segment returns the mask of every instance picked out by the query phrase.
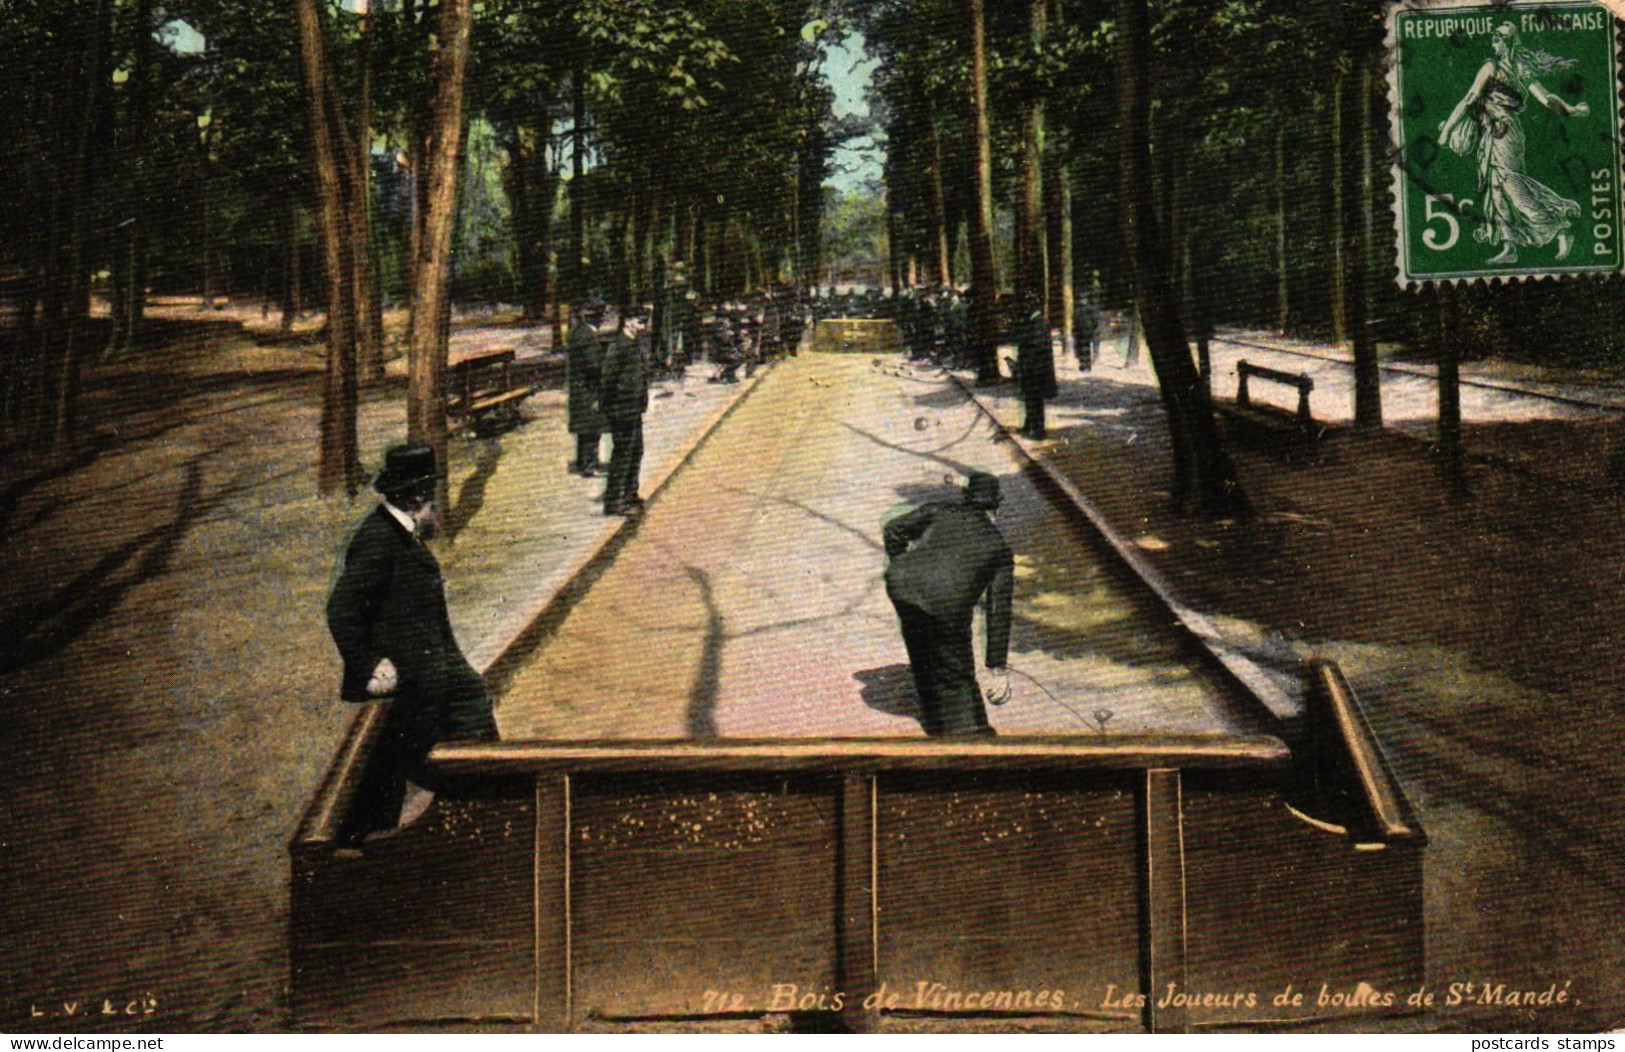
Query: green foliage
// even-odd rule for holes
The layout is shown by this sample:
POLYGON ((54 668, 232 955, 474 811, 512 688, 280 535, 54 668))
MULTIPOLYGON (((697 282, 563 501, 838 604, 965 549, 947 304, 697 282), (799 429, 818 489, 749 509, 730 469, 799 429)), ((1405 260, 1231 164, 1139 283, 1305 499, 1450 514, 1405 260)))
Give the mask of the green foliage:
POLYGON ((865 274, 872 283, 879 280, 886 257, 885 200, 875 188, 860 192, 845 192, 832 188, 826 188, 825 220, 823 234, 825 265, 839 274, 865 274))

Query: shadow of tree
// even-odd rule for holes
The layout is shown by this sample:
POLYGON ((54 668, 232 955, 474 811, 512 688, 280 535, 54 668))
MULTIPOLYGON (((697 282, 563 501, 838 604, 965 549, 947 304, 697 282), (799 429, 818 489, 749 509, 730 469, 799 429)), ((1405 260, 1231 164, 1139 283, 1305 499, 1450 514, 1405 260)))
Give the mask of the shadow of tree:
POLYGON ((689 736, 695 738, 713 738, 717 736, 715 713, 720 686, 722 655, 727 639, 724 618, 716 602, 709 575, 702 569, 686 564, 682 568, 695 584, 706 612, 706 621, 701 650, 689 696, 686 721, 689 736))
POLYGON ((488 487, 500 464, 503 450, 499 441, 485 440, 477 443, 474 448, 475 471, 460 487, 455 502, 446 517, 446 531, 449 539, 454 540, 483 508, 488 487))
POLYGON ((203 463, 221 451, 211 449, 187 459, 184 480, 176 497, 175 519, 157 526, 121 544, 48 598, 26 604, 0 621, 0 675, 16 672, 59 653, 112 611, 134 588, 167 572, 175 554, 190 529, 219 506, 232 491, 228 490, 203 498, 203 463))

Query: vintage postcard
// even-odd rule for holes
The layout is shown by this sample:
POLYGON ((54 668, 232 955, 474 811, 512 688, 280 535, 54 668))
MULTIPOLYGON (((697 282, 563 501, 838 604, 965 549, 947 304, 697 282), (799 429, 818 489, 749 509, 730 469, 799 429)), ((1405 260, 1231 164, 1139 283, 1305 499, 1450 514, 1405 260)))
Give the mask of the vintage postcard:
POLYGON ((0 1030, 37 1035, 227 1032, 1535 1033, 1602 1050, 1625 1018, 1620 732, 1625 490, 1619 23, 1603 3, 1535 0, 1306 4, 1281 0, 294 0, 0 4, 0 172, 0 530, 8 541, 0 634, 0 1030))

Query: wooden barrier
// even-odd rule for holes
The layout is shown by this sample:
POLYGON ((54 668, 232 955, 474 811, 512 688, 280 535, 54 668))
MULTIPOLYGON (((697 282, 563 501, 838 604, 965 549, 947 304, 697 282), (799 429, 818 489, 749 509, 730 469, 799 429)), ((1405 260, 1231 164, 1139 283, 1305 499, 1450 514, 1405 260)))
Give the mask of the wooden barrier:
POLYGON ((1398 990, 1422 980, 1421 831, 1341 676, 1319 665, 1310 674, 1327 687, 1300 745, 1267 734, 1206 738, 1107 736, 1074 739, 447 743, 431 759, 471 789, 439 799, 422 822, 347 859, 310 823, 294 845, 292 949, 295 1020, 309 1026, 363 1026, 444 1020, 504 1020, 559 1031, 598 1021, 776 1015, 872 1030, 893 1016, 1048 1016, 1088 1025, 1171 1030, 1306 1023, 1345 1014, 1342 1003, 1299 1010, 1223 1008, 1163 996, 1174 991, 1248 989, 1265 998, 1286 985, 1349 992, 1363 982, 1398 990))

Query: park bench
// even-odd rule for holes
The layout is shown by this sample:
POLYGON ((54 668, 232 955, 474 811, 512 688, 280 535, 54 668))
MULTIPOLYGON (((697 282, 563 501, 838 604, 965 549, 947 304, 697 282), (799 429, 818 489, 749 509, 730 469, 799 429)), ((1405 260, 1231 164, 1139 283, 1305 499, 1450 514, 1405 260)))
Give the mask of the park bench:
POLYGON ((1219 407, 1226 422, 1226 432, 1238 441, 1298 455, 1313 450, 1326 429, 1312 418, 1309 399, 1315 383, 1309 376, 1265 367, 1243 360, 1237 364, 1238 382, 1235 404, 1219 407), (1276 406, 1252 402, 1248 382, 1254 378, 1292 387, 1299 393, 1295 412, 1276 406))
POLYGON ((511 422, 517 414, 518 404, 533 392, 529 385, 515 382, 513 366, 516 353, 511 349, 480 354, 457 361, 450 366, 450 395, 447 406, 447 419, 465 422, 475 432, 487 429, 498 423, 511 422))

